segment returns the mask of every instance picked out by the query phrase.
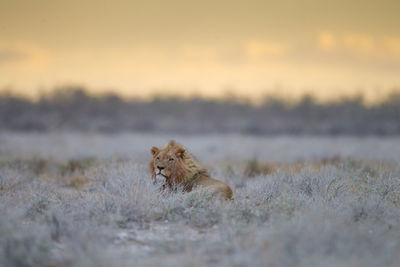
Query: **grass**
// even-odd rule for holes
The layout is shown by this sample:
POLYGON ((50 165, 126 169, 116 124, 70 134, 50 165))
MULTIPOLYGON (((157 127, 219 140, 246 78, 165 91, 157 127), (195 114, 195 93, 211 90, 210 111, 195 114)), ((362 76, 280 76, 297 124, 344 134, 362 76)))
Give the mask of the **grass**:
MULTIPOLYGON (((166 194, 161 193, 151 183, 146 163, 134 159, 135 151, 132 157, 127 157, 117 150, 111 157, 89 157, 78 151, 72 156, 57 158, 45 156, 32 150, 33 145, 13 155, 12 150, 0 151, 0 266, 202 266, 207 265, 230 266, 395 266, 400 261, 400 167, 394 160, 375 158, 365 154, 351 156, 323 154, 314 150, 312 154, 321 155, 307 159, 295 157, 288 151, 284 152, 289 160, 283 161, 276 160, 270 161, 257 157, 226 159, 218 149, 213 151, 214 157, 221 160, 205 161, 214 176, 231 185, 235 193, 235 199, 230 202, 214 200, 205 192, 166 194)), ((207 139, 193 138, 192 142, 202 147, 207 139)), ((381 149, 378 140, 371 154, 381 149)), ((201 152, 195 155, 202 161, 205 154, 201 152)), ((387 153, 397 156, 394 150, 387 153)), ((118 137, 111 142, 121 141, 118 137)), ((298 145, 303 146, 301 139, 298 145)))

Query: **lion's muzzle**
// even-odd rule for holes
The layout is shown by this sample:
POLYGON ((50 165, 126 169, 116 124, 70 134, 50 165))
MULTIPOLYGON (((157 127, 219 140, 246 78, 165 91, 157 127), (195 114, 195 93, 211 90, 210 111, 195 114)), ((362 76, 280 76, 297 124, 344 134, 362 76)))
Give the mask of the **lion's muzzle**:
POLYGON ((159 172, 155 175, 155 179, 157 184, 164 184, 166 181, 168 177, 161 173, 161 171, 159 172))

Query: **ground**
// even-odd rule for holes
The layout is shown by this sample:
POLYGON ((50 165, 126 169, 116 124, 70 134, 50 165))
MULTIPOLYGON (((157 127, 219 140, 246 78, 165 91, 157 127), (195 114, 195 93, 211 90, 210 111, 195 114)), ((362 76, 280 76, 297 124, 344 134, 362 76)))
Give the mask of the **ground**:
POLYGON ((235 135, 170 136, 166 135, 124 134, 109 135, 73 133, 26 134, 3 132, 0 136, 0 266, 214 266, 397 266, 400 260, 400 139, 396 137, 387 138, 323 137, 258 137, 235 135), (152 184, 147 168, 151 146, 159 146, 173 138, 187 147, 210 171, 212 176, 230 185, 235 193, 235 199, 229 202, 212 200, 205 192, 190 195, 178 193, 170 195, 161 194, 152 184))

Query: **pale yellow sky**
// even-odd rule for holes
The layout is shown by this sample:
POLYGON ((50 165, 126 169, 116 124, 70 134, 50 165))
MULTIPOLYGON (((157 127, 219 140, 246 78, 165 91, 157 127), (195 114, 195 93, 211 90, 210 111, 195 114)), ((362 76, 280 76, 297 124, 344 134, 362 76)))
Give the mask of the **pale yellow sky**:
POLYGON ((77 84, 86 86, 96 92, 113 90, 123 95, 144 97, 160 93, 170 93, 188 95, 221 96, 228 91, 255 99, 265 94, 275 93, 292 98, 310 91, 323 99, 362 92, 366 93, 372 99, 400 85, 400 1, 329 1, 323 0, 239 1, 231 0, 213 1, 167 0, 149 1, 61 0, 55 1, 33 0, 1 0, 0 5, 0 88, 11 88, 15 91, 34 96, 37 92, 66 84, 77 84))

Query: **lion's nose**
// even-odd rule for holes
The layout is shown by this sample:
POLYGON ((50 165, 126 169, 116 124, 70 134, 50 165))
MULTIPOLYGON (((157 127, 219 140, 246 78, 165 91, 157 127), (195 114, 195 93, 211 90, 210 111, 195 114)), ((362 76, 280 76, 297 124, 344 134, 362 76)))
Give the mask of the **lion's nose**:
POLYGON ((164 169, 166 167, 158 166, 157 167, 160 171, 164 169))

